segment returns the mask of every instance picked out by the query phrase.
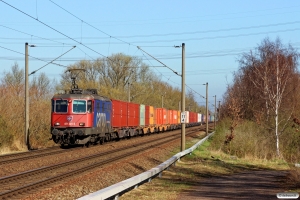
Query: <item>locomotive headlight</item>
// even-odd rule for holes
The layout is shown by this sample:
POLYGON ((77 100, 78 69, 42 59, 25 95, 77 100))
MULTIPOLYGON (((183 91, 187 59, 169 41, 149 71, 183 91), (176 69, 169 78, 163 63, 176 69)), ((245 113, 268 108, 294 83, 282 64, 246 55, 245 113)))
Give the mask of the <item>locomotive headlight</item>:
POLYGON ((60 124, 61 123, 57 122, 53 125, 56 126, 60 126, 60 124))
POLYGON ((79 125, 80 126, 85 126, 85 123, 84 122, 80 122, 79 125))

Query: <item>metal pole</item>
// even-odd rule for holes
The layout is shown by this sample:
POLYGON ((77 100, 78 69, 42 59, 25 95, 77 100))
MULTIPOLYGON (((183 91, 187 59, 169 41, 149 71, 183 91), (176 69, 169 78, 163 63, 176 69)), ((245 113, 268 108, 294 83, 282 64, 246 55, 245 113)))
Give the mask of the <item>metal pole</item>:
POLYGON ((216 95, 214 96, 215 98, 215 106, 214 119, 214 130, 216 130, 216 95))
POLYGON ((206 83, 206 137, 208 134, 208 117, 209 119, 208 110, 208 83, 206 83))
POLYGON ((30 150, 29 139, 29 97, 29 93, 28 78, 29 80, 28 73, 28 43, 25 43, 25 142, 25 146, 26 146, 28 150, 30 150))
MULTIPOLYGON (((185 43, 182 43, 182 86, 181 107, 181 111, 182 113, 185 112, 185 43)), ((181 151, 184 151, 185 149, 185 123, 181 123, 181 151)))
POLYGON ((218 111, 218 121, 220 118, 220 102, 219 100, 218 111))
POLYGON ((162 99, 162 109, 163 107, 163 95, 161 95, 162 99))

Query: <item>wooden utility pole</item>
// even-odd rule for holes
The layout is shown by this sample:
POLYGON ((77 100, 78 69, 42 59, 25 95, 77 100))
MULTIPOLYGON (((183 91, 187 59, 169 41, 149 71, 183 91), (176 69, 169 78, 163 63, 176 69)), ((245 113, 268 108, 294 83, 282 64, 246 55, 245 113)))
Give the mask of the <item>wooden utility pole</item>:
POLYGON ((25 137, 24 139, 25 145, 29 151, 30 148, 29 145, 29 93, 28 78, 29 80, 28 73, 28 43, 25 43, 25 137))
MULTIPOLYGON (((181 113, 183 114, 185 111, 185 43, 182 43, 182 86, 181 103, 181 113)), ((185 123, 181 123, 181 151, 184 151, 185 149, 185 123)))
POLYGON ((206 83, 206 137, 208 134, 208 117, 209 119, 208 110, 208 83, 206 83))

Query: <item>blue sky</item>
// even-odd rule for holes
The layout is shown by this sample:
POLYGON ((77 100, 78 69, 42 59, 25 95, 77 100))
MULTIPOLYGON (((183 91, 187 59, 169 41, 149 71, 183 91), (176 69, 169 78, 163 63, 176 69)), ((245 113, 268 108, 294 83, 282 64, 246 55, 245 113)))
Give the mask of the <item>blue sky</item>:
MULTIPOLYGON (((0 1, 0 60, 1 72, 8 71, 16 61, 21 68, 25 66, 24 55, 26 42, 37 46, 29 49, 29 54, 44 61, 29 59, 29 72, 36 70, 69 50, 75 45, 77 46, 55 62, 65 66, 85 58, 91 60, 116 53, 121 53, 142 58, 161 79, 176 87, 181 87, 181 78, 167 68, 153 66, 162 66, 161 64, 147 55, 137 48, 138 45, 145 51, 150 54, 175 71, 181 73, 181 49, 173 47, 185 43, 186 67, 186 84, 196 92, 197 101, 201 105, 205 105, 205 101, 200 95, 205 96, 205 88, 204 83, 209 82, 209 101, 212 105, 214 101, 213 95, 217 95, 217 101, 221 100, 228 84, 232 84, 232 73, 238 69, 238 59, 241 54, 248 52, 258 46, 264 38, 269 37, 272 41, 279 37, 283 44, 291 44, 298 50, 300 43, 299 35, 300 29, 300 2, 295 0, 286 1, 272 0, 263 0, 239 1, 235 0, 221 1, 212 0, 208 1, 198 0, 183 1, 175 0, 160 1, 156 0, 106 1, 88 1, 69 0, 65 1, 51 0, 28 0, 24 1, 16 0, 0 1)), ((37 74, 43 72, 51 79, 59 79, 59 75, 65 71, 65 67, 50 64, 37 72, 37 74)))

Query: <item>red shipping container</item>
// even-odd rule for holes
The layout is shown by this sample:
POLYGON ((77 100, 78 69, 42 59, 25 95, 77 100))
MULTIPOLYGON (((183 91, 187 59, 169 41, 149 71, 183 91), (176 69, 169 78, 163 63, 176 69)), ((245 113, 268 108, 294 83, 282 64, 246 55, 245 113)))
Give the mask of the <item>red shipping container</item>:
POLYGON ((139 115, 140 111, 139 104, 133 103, 127 103, 128 107, 128 126, 131 127, 138 127, 139 125, 139 115))
POLYGON ((169 110, 167 111, 168 113, 168 120, 169 124, 172 124, 173 122, 173 110, 169 110))
POLYGON ((197 120, 198 116, 198 115, 195 111, 194 113, 194 117, 193 121, 194 119, 193 123, 197 123, 198 118, 197 120))
POLYGON ((177 110, 173 110, 172 115, 173 116, 172 119, 172 121, 173 119, 172 124, 178 124, 178 118, 177 120, 178 116, 178 111, 177 110))
POLYGON ((157 125, 161 125, 163 120, 162 119, 162 109, 160 108, 155 108, 156 112, 155 110, 156 118, 156 123, 157 125))
POLYGON ((164 124, 169 124, 169 114, 168 110, 164 108, 164 111, 162 112, 166 113, 164 115, 164 124))
POLYGON ((197 116, 198 116, 196 112, 194 112, 193 115, 193 123, 197 123, 197 116))
POLYGON ((167 116, 167 109, 161 108, 157 108, 155 109, 156 111, 156 124, 158 125, 162 125, 167 124, 168 121, 167 116))
POLYGON ((193 123, 197 122, 197 115, 196 117, 197 113, 193 112, 189 112, 189 123, 193 123))
POLYGON ((114 100, 112 99, 112 117, 111 123, 112 127, 118 127, 118 128, 122 127, 126 127, 128 123, 127 120, 128 116, 127 118, 128 113, 127 102, 120 101, 118 100, 114 100))
POLYGON ((178 114, 177 112, 179 111, 173 110, 169 110, 168 113, 169 113, 168 116, 169 120, 169 124, 177 124, 178 122, 178 118, 177 120, 178 114))

